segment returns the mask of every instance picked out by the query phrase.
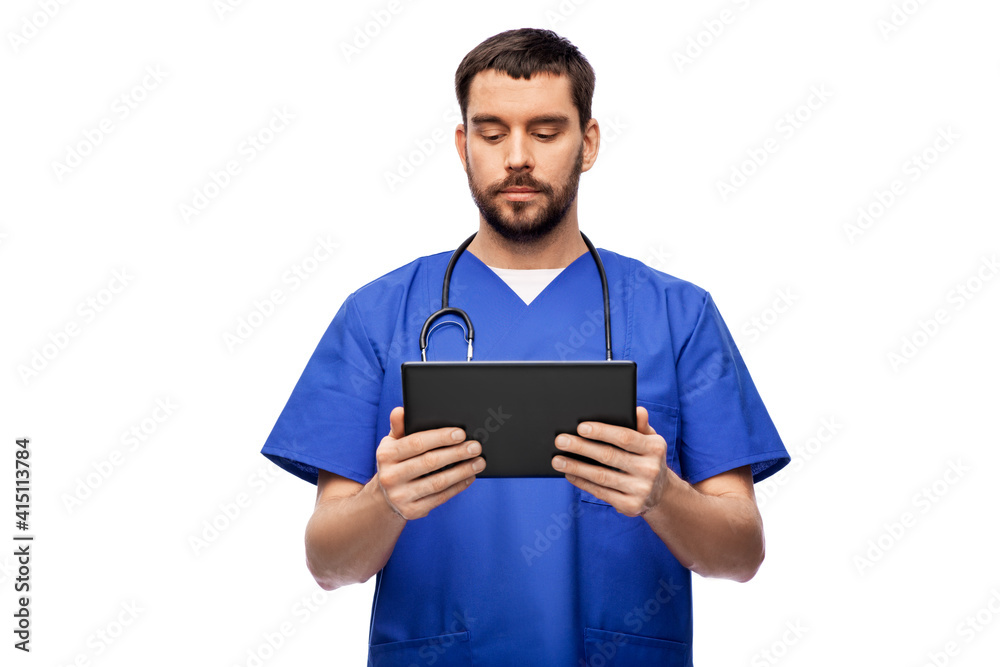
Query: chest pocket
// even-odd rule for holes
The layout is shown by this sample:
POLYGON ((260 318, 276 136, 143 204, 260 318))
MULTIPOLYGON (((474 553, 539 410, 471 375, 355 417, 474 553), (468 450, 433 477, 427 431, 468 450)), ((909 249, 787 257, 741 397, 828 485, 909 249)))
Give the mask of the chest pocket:
MULTIPOLYGON (((668 467, 680 476, 681 472, 679 464, 679 458, 676 449, 679 409, 673 406, 638 400, 637 404, 647 410, 649 417, 649 422, 658 435, 663 436, 667 443, 667 461, 668 467)), ((607 502, 585 491, 579 490, 581 502, 609 506, 607 502)))
POLYGON ((586 664, 591 665, 601 664, 610 667, 618 665, 663 665, 686 666, 691 664, 690 646, 685 643, 618 632, 612 632, 590 628, 585 628, 585 642, 586 664))
POLYGON ((369 645, 369 655, 368 666, 373 667, 406 667, 414 665, 436 665, 436 667, 465 667, 473 664, 468 631, 462 631, 432 637, 369 645))

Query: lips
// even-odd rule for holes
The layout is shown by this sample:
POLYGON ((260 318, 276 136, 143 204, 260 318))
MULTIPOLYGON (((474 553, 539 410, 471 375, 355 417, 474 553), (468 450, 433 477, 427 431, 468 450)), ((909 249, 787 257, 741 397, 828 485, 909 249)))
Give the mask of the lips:
POLYGON ((502 190, 501 193, 506 200, 511 201, 526 202, 534 199, 539 193, 539 191, 526 187, 515 187, 502 190))

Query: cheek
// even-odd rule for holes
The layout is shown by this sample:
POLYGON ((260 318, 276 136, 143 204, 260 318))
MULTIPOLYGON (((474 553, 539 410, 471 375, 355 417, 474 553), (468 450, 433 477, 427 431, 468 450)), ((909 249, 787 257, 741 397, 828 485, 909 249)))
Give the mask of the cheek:
POLYGON ((482 185, 490 182, 494 180, 496 167, 488 157, 489 156, 470 154, 467 159, 466 170, 476 182, 482 185))
POLYGON ((490 150, 489 146, 473 145, 467 148, 466 155, 467 159, 469 160, 473 167, 487 168, 499 158, 499 151, 495 150, 490 150))
POLYGON ((568 181, 572 176, 575 170, 576 158, 576 153, 572 154, 561 154, 553 159, 551 163, 554 167, 548 170, 544 173, 536 173, 540 178, 544 177, 549 183, 562 183, 568 181))

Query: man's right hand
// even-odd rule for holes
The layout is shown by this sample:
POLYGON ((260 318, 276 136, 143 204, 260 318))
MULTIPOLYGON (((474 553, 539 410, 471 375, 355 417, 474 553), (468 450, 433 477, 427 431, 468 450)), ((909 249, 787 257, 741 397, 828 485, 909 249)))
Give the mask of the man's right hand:
POLYGON ((466 441, 463 428, 447 427, 417 432, 409 435, 404 434, 404 408, 397 405, 390 414, 391 433, 382 439, 376 451, 377 475, 378 483, 389 505, 398 515, 407 520, 422 518, 435 508, 467 488, 472 482, 476 474, 485 468, 485 460, 480 456, 481 444, 476 441, 466 441), (445 470, 438 470, 452 463, 457 464, 445 470))

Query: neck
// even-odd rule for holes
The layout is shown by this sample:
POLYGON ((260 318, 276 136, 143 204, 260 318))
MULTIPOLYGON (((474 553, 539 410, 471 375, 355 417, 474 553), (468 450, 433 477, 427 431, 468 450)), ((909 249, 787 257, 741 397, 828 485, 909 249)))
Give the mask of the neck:
POLYGON ((527 244, 511 242, 494 231, 490 225, 480 218, 479 231, 467 249, 485 264, 496 268, 519 269, 541 269, 564 268, 589 250, 580 233, 576 220, 568 218, 546 237, 527 244))

